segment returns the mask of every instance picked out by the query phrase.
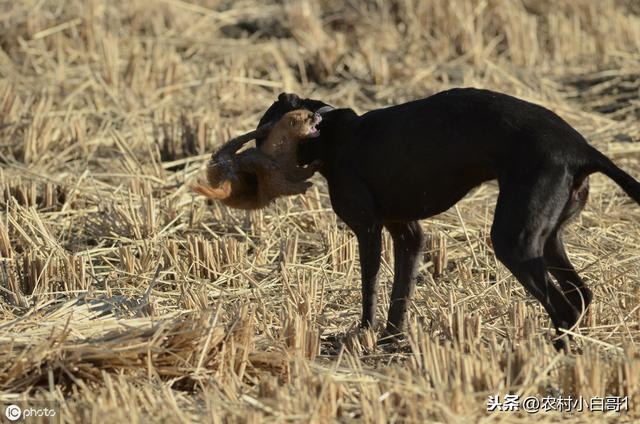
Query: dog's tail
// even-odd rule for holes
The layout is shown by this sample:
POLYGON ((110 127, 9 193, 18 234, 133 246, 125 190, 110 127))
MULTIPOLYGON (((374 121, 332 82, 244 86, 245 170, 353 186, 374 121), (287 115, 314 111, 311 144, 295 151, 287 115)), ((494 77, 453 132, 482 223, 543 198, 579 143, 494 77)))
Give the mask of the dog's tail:
POLYGON ((640 182, 614 164, 610 159, 596 149, 591 146, 589 172, 600 172, 606 175, 619 185, 629 196, 639 204, 640 204, 640 182))

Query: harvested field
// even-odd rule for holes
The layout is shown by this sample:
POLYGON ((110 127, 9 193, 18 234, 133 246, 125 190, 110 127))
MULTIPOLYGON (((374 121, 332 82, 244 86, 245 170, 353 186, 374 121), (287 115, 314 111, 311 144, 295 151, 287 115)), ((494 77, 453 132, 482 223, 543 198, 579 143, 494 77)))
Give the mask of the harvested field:
MULTIPOLYGON (((38 400, 57 401, 63 422, 468 422, 632 422, 640 419, 640 208, 605 176, 593 175, 589 205, 565 235, 572 261, 594 291, 594 304, 576 332, 570 356, 556 353, 549 341, 553 334, 547 314, 494 257, 488 236, 498 187, 494 182, 478 187, 454 208, 422 224, 428 239, 409 320, 408 339, 394 352, 376 347, 377 331, 358 331, 360 288, 356 240, 330 209, 325 181, 317 174, 307 195, 286 198, 263 210, 246 214, 192 195, 185 184, 201 176, 209 154, 230 137, 252 129, 280 91, 290 91, 360 112, 429 95, 454 86, 474 86, 502 91, 543 105, 558 113, 630 174, 640 179, 640 8, 635 0, 482 0, 302 1, 208 0, 195 3, 179 0, 0 0, 0 401, 5 404, 38 400), (561 410, 487 412, 489 395, 529 397, 627 397, 626 412, 561 410)), ((393 269, 390 237, 384 235, 378 318, 383 325, 393 269)))

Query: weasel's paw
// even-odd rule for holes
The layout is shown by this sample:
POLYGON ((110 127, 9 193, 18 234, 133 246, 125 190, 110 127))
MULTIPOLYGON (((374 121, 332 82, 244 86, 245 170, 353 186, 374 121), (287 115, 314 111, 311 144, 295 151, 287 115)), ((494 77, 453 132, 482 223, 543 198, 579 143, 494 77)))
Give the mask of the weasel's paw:
POLYGON ((324 163, 322 160, 318 159, 316 159, 309 164, 308 168, 314 170, 314 171, 318 171, 322 166, 324 163))
POLYGON ((312 186, 312 183, 307 181, 303 181, 303 182, 296 183, 295 188, 293 191, 293 194, 305 194, 308 189, 312 186))

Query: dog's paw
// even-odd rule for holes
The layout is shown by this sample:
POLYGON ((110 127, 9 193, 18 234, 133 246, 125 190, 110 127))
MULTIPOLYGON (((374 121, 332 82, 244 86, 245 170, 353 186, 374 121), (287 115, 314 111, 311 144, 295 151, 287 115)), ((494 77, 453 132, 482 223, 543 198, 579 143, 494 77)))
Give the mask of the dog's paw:
POLYGON ((557 352, 561 353, 568 354, 570 353, 569 346, 566 336, 564 336, 564 337, 553 340, 553 346, 557 352))
POLYGON ((377 347, 388 353, 408 353, 410 350, 410 346, 407 339, 403 333, 391 332, 386 331, 377 339, 377 347))

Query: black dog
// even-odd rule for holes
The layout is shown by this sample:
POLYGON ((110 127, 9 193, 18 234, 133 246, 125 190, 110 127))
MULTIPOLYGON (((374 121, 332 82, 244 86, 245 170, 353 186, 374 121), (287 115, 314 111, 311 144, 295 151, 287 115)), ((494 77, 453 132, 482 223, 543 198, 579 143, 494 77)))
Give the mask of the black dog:
MULTIPOLYGON (((264 115, 259 125, 278 119, 289 110, 304 108, 324 114, 319 137, 300 146, 298 154, 301 166, 319 158, 324 164, 319 172, 327 179, 332 207, 336 213, 355 233, 358 239, 361 265, 363 306, 362 326, 371 326, 374 321, 376 298, 376 280, 380 264, 382 226, 386 227, 393 239, 395 260, 394 279, 386 331, 394 336, 402 331, 408 301, 411 297, 423 236, 417 220, 435 215, 449 209, 472 189, 485 181, 497 179, 500 189, 491 236, 496 256, 545 308, 559 334, 561 329, 571 329, 591 301, 592 295, 567 258, 561 236, 564 225, 581 211, 587 200, 589 174, 602 172, 614 180, 627 194, 640 204, 640 183, 623 171, 593 147, 571 126, 550 110, 501 93, 466 88, 448 90, 427 98, 358 115, 351 109, 332 109, 324 103, 283 93, 264 115), (553 283, 549 273, 555 277, 559 288, 553 283)), ((564 338, 557 338, 556 348, 566 348, 564 338)))

